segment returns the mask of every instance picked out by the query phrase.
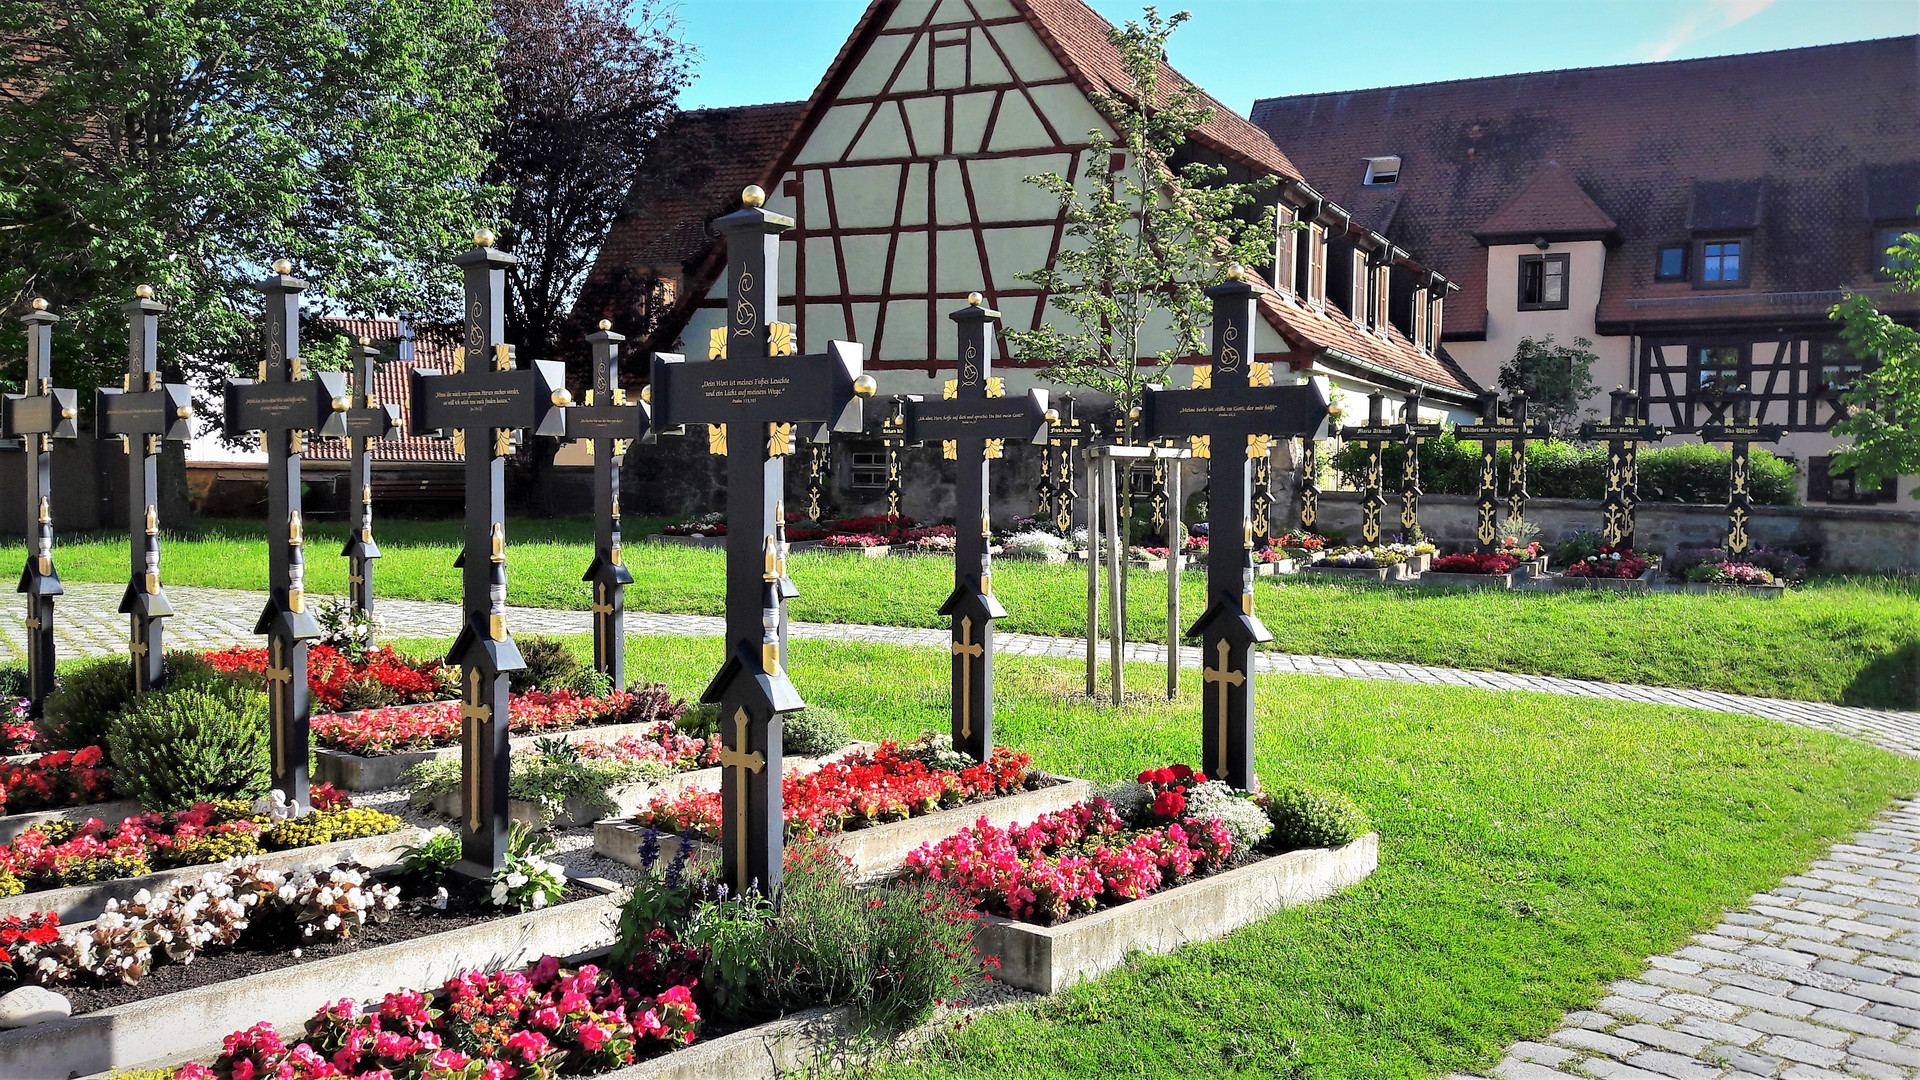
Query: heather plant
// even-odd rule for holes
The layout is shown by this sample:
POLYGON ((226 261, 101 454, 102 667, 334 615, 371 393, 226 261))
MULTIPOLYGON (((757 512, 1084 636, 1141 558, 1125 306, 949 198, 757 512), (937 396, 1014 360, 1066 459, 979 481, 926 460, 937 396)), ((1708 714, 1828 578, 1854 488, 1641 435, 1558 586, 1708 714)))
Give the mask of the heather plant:
POLYGON ((810 705, 784 717, 782 743, 784 752, 789 755, 804 757, 822 756, 841 749, 852 741, 851 726, 842 715, 832 710, 817 706, 810 705))
MULTIPOLYGON (((128 659, 108 657, 73 665, 61 671, 54 691, 48 697, 41 726, 48 745, 54 749, 78 750, 88 746, 104 745, 109 724, 135 699, 128 659)), ((167 653, 163 661, 164 685, 168 690, 221 683, 221 676, 195 653, 175 651, 167 653)))
POLYGON ((526 667, 510 673, 509 682, 511 693, 522 694, 531 691, 553 691, 566 690, 594 697, 604 696, 613 689, 605 676, 586 665, 566 642, 558 638, 541 635, 528 635, 517 640, 526 667))
POLYGON ((1340 847, 1364 835, 1371 827, 1366 814, 1353 800, 1338 792, 1305 784, 1286 784, 1268 795, 1267 811, 1274 827, 1270 840, 1279 851, 1313 847, 1340 847))
POLYGON ((157 811, 184 809, 196 802, 223 799, 252 799, 266 792, 270 777, 265 695, 237 686, 203 687, 190 684, 143 696, 111 721, 105 736, 109 758, 116 763, 116 781, 122 793, 157 811))

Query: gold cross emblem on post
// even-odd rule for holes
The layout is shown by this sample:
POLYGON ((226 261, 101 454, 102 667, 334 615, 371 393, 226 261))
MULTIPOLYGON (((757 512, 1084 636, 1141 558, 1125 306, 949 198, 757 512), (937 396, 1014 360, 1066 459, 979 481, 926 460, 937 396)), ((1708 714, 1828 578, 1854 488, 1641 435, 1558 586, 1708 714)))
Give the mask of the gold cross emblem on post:
MULTIPOLYGON (((759 752, 745 753, 737 749, 723 749, 718 761, 721 767, 739 769, 737 793, 738 809, 736 831, 737 862, 744 874, 747 861, 748 839, 746 824, 749 804, 749 793, 747 787, 747 773, 759 773, 765 768, 765 756, 759 752)), ((744 709, 740 707, 735 714, 735 747, 744 747, 747 743, 749 718, 744 709)))
POLYGON ((603 665, 606 661, 604 624, 607 617, 613 613, 613 607, 607 599, 607 585, 601 581, 597 586, 597 600, 591 606, 591 612, 595 615, 597 624, 602 628, 603 632, 596 636, 596 662, 603 665))
POLYGON ((1216 763, 1216 777, 1224 779, 1227 774, 1226 760, 1227 756, 1228 714, 1228 686, 1239 686, 1245 682, 1245 674, 1227 669, 1230 647, 1227 641, 1221 639, 1217 644, 1218 667, 1204 669, 1203 681, 1207 683, 1218 683, 1219 758, 1216 763))
POLYGON ((961 624, 961 641, 950 645, 951 654, 961 659, 961 695, 962 737, 971 737, 971 660, 984 657, 984 649, 982 644, 971 642, 971 617, 963 617, 961 624))
MULTIPOLYGON (((284 768, 283 724, 285 719, 286 693, 279 692, 269 685, 269 705, 272 724, 270 733, 273 753, 275 772, 282 772, 284 768)), ((265 671, 265 678, 271 683, 277 683, 290 692, 294 674, 284 659, 284 645, 276 638, 271 645, 271 663, 265 671)))
POLYGON ((482 724, 491 718, 491 707, 481 701, 482 673, 477 668, 470 670, 467 701, 463 701, 460 713, 466 745, 464 757, 466 772, 466 800, 470 830, 478 831, 481 824, 480 806, 479 738, 482 724))
POLYGON ((143 659, 148 655, 148 647, 146 643, 136 637, 132 642, 130 646, 130 650, 134 655, 143 659))

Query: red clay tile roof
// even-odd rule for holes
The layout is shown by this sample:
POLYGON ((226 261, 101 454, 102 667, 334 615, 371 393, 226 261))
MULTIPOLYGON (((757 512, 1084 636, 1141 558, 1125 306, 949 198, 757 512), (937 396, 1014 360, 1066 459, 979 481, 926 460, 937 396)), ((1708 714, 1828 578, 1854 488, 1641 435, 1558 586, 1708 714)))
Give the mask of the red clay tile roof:
POLYGON ((1617 231, 1617 224, 1587 196, 1573 176, 1551 160, 1474 231, 1483 242, 1499 242, 1505 238, 1544 236, 1549 239, 1594 238, 1611 235, 1617 231))
MULTIPOLYGON (((410 366, 394 359, 377 365, 374 380, 375 397, 382 403, 399 405, 404 424, 408 400, 406 371, 413 366, 450 370, 458 338, 454 333, 415 327, 415 360, 410 366)), ((452 440, 410 436, 403 433, 400 437, 372 442, 372 458, 377 462, 432 463, 459 463, 465 459, 454 451, 452 440)), ((400 334, 397 319, 330 317, 325 321, 350 337, 365 338, 377 346, 397 347, 400 334)), ((345 439, 316 438, 309 441, 306 457, 310 460, 346 461, 348 448, 345 439)))
POLYGON ((1549 162, 1554 160, 1619 227, 1622 242, 1608 254, 1599 315, 1602 326, 1707 323, 1743 318, 1819 320, 1839 287, 1872 285, 1870 203, 1879 189, 1913 191, 1920 169, 1919 36, 1741 56, 1541 73, 1268 99, 1256 102, 1251 115, 1322 190, 1340 202, 1360 188, 1366 157, 1398 153, 1402 160, 1390 237, 1463 286, 1447 305, 1445 331, 1449 338, 1484 334, 1486 253, 1473 234, 1549 162), (1711 293, 1652 279, 1658 248, 1689 240, 1696 183, 1762 184, 1749 289, 1711 293))

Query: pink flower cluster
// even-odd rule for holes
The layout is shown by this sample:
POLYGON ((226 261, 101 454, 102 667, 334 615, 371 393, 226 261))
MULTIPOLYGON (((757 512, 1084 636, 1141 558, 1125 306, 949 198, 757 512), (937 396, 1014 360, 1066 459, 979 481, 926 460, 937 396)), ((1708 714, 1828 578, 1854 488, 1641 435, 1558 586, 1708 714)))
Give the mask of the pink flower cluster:
POLYGON ((19 813, 107 801, 112 795, 112 771, 104 765, 102 749, 96 745, 75 751, 55 751, 24 762, 0 761, 0 813, 19 813))
POLYGON ((201 802, 184 811, 129 816, 112 827, 94 817, 77 826, 61 823, 39 826, 22 831, 10 845, 0 846, 0 867, 37 888, 61 883, 67 871, 92 863, 116 863, 127 875, 145 873, 172 852, 201 840, 232 834, 248 838, 258 838, 264 826, 254 818, 224 811, 210 803, 201 802))
MULTIPOLYGON (((362 755, 377 755, 434 748, 456 744, 460 734, 459 701, 388 707, 347 714, 326 714, 312 718, 312 735, 318 745, 362 755)), ((509 729, 516 735, 607 723, 644 722, 656 717, 633 715, 636 705, 647 699, 626 691, 615 691, 603 698, 563 690, 530 692, 513 697, 509 704, 509 729)))
POLYGON ((569 972, 548 956, 532 967, 515 973, 469 971, 450 979, 433 998, 411 990, 388 994, 377 1010, 364 1014, 350 998, 323 1007, 290 1044, 265 1022, 227 1036, 211 1068, 194 1063, 180 1068, 174 1080, 394 1080, 395 1076, 430 1080, 545 1080, 559 1073, 596 1073, 623 1066, 652 1051, 692 1043, 701 1018, 688 985, 673 985, 651 996, 590 964, 569 972))
POLYGON ((833 548, 860 548, 886 546, 890 544, 889 537, 868 533, 836 533, 822 537, 818 542, 822 547, 833 548))
POLYGON ((1190 818, 1145 830, 1130 831, 1108 803, 1098 798, 1042 817, 1027 825, 1004 828, 990 825, 983 816, 974 826, 934 844, 923 845, 906 857, 908 874, 952 885, 988 912, 1047 925, 1074 914, 1142 897, 1222 862, 1234 851, 1231 836, 1217 817, 1202 822, 1190 818))

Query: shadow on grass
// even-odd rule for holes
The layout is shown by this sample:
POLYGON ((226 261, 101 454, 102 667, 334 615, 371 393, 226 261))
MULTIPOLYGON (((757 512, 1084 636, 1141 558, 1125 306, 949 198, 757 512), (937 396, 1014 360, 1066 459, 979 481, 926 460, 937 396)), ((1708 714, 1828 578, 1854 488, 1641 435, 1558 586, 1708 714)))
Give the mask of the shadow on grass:
POLYGON ((1903 647, 1877 659, 1862 668, 1843 691, 1842 702, 1849 705, 1901 710, 1920 709, 1920 641, 1910 641, 1903 647))

